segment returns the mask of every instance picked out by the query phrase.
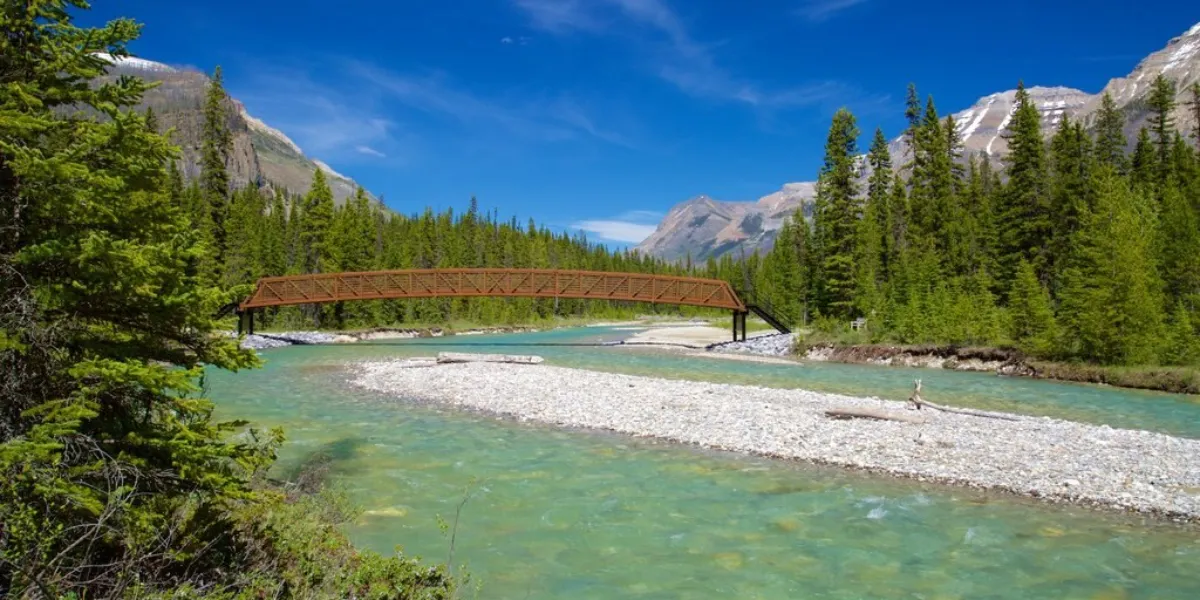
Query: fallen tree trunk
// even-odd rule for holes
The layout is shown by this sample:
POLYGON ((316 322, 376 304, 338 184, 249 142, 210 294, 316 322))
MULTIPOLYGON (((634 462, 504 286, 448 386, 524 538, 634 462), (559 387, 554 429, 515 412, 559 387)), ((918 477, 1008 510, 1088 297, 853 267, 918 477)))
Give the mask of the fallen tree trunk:
POLYGON ((541 364, 544 360, 541 356, 525 355, 481 354, 442 352, 437 355, 437 363, 444 364, 482 362, 491 363, 524 364, 541 364))
POLYGON ((920 424, 926 421, 922 418, 910 415, 888 412, 888 411, 869 409, 831 409, 825 411, 825 416, 830 418, 842 420, 855 419, 865 419, 920 424))
POLYGON ((924 399, 921 395, 921 379, 914 380, 914 391, 909 400, 915 409, 919 410, 925 407, 945 412, 961 414, 986 418, 1013 421, 1018 421, 1016 417, 992 413, 970 409, 949 407, 932 403, 924 399))

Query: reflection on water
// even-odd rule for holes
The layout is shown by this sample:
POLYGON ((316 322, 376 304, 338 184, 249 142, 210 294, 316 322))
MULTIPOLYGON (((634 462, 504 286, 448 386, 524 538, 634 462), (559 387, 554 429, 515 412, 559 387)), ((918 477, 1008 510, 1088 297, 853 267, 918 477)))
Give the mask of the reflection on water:
MULTIPOLYGON (((349 532, 357 542, 387 553, 397 544, 432 561, 445 561, 449 542, 438 530, 435 515, 451 518, 464 493, 472 493, 459 527, 456 558, 483 582, 483 598, 808 598, 1200 598, 1200 531, 1074 508, 1046 506, 1015 499, 600 434, 529 426, 388 399, 350 389, 330 364, 379 356, 427 354, 447 348, 419 343, 292 348, 268 352, 264 371, 213 374, 210 386, 223 414, 286 427, 289 441, 282 454, 281 475, 318 462, 344 483, 367 512, 349 532)), ((708 360, 619 349, 555 347, 537 351, 553 363, 624 371, 686 376, 697 370, 710 380, 751 381, 769 375, 771 385, 818 387, 848 392, 873 386, 879 396, 892 384, 901 398, 909 372, 833 365, 782 366, 708 360)), ((1047 412, 1106 401, 1113 390, 950 373, 922 377, 976 405, 985 405, 997 387, 1012 386, 1047 412)), ((1200 407, 1167 396, 1130 394, 1138 403, 1123 418, 1154 424, 1176 411, 1194 421, 1200 407)), ((619 333, 598 330, 503 336, 514 341, 573 341, 611 338, 619 333)))

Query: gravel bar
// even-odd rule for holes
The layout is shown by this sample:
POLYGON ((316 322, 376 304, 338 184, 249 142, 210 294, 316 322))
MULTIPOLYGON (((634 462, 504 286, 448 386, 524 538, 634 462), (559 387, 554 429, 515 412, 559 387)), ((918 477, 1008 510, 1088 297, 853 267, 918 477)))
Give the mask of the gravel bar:
MULTIPOLYGON (((925 419, 922 423, 826 418, 826 409, 908 411, 905 403, 814 392, 631 376, 549 366, 475 363, 443 365, 406 361, 353 363, 351 381, 361 387, 411 400, 429 401, 558 426, 594 428, 720 449, 855 468, 916 479, 1009 492, 1042 499, 1156 514, 1177 520, 1200 521, 1200 442, 1151 432, 1110 428, 1042 417, 1019 416, 1013 421, 927 410, 907 413, 925 419)), ((946 404, 934 389, 925 391, 930 400, 946 404)))

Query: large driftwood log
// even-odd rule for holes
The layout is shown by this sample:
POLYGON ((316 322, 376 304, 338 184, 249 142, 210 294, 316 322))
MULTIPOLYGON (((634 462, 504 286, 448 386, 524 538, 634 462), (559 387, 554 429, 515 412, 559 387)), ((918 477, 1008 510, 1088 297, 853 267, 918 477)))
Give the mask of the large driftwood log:
POLYGON ((442 352, 437 355, 437 363, 441 364, 478 362, 497 363, 520 364, 541 364, 544 360, 541 356, 525 355, 481 354, 446 352, 442 352))
POLYGON ((923 418, 909 415, 881 410, 867 409, 831 409, 825 411, 825 416, 830 418, 842 420, 855 419, 864 419, 890 421, 919 424, 927 422, 923 418))
POLYGON ((1014 417, 970 409, 949 407, 932 403, 926 400, 921 396, 922 380, 916 379, 914 382, 914 391, 908 401, 917 411, 925 407, 940 411, 994 419, 1014 421, 1019 420, 1014 417))

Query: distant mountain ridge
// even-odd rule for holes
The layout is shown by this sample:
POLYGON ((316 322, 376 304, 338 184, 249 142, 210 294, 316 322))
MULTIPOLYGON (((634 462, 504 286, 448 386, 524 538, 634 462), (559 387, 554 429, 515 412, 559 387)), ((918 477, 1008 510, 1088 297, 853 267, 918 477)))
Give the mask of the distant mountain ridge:
MULTIPOLYGON (((811 218, 815 193, 815 182, 786 183, 782 189, 756 201, 719 201, 702 195, 673 206, 652 235, 635 247, 636 251, 670 260, 692 259, 701 260, 731 252, 769 251, 784 219, 800 208, 806 218, 811 218)), ((1187 132, 1197 125, 1182 103, 1190 99, 1187 88, 1200 79, 1200 23, 1170 41, 1166 46, 1143 59, 1129 75, 1112 79, 1097 95, 1066 87, 1033 87, 1027 88, 1042 117, 1042 131, 1048 138, 1066 116, 1092 125, 1103 93, 1109 93, 1126 115, 1126 135, 1131 141, 1147 120, 1148 112, 1145 102, 1153 80, 1160 72, 1176 82, 1177 106, 1174 114, 1176 127, 1187 132)), ((996 162, 1007 154, 1008 148, 1004 133, 1015 110, 1015 89, 983 96, 973 106, 952 115, 966 152, 985 153, 996 162)), ((901 136, 889 143, 894 165, 906 163, 910 154, 901 136)))
MULTIPOLYGON (((234 187, 256 186, 260 187, 279 186, 299 195, 309 189, 314 171, 319 168, 325 172, 336 202, 340 203, 354 194, 358 184, 350 178, 335 171, 324 162, 306 155, 297 144, 282 132, 250 114, 241 102, 230 97, 227 111, 233 143, 227 166, 234 187)), ((188 180, 200 175, 201 133, 203 129, 203 105, 210 80, 208 76, 194 69, 180 68, 141 58, 99 55, 113 63, 107 76, 132 75, 159 84, 145 94, 139 109, 153 108, 163 133, 173 129, 172 139, 181 149, 180 170, 188 180)))

